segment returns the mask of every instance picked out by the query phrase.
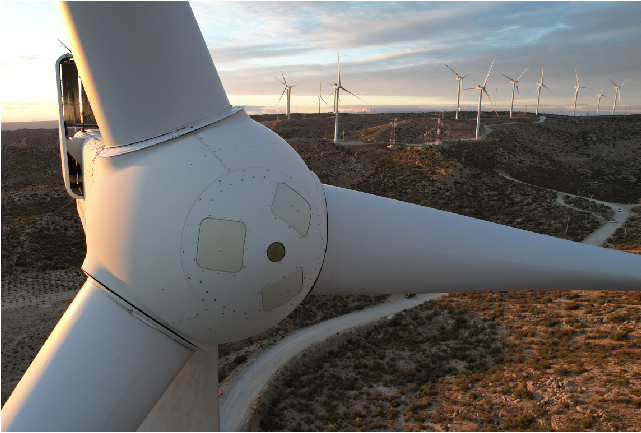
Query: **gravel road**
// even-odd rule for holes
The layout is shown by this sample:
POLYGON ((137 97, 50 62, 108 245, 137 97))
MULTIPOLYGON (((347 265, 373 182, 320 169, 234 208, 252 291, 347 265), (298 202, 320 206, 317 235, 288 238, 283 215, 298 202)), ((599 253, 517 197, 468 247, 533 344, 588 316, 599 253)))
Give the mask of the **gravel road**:
POLYGON ((337 334, 375 321, 441 296, 441 293, 418 295, 416 297, 379 305, 372 308, 355 312, 326 321, 293 334, 282 340, 252 360, 245 369, 232 379, 231 383, 226 389, 220 400, 220 413, 221 431, 241 431, 249 417, 252 404, 274 373, 292 358, 315 344, 337 334))

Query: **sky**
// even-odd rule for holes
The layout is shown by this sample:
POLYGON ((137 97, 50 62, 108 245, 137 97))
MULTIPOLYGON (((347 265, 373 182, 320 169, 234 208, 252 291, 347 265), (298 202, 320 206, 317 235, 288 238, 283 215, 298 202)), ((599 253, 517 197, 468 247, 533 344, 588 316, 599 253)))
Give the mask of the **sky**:
MULTIPOLYGON (((515 110, 534 110, 536 103, 536 84, 544 67, 544 84, 553 92, 542 91, 540 112, 572 114, 576 68, 581 84, 577 104, 577 115, 595 114, 597 95, 603 82, 603 93, 611 99, 601 99, 601 113, 611 113, 614 91, 611 80, 619 84, 628 80, 622 89, 616 113, 641 113, 641 2, 232 2, 190 2, 231 104, 244 106, 250 114, 285 113, 285 96, 278 100, 284 88, 275 78, 286 79, 289 85, 298 83, 292 90, 292 112, 318 112, 319 91, 329 106, 321 101, 321 112, 332 112, 331 84, 337 79, 337 55, 340 51, 342 86, 366 102, 341 92, 340 111, 372 112, 456 110, 458 83, 446 63, 461 75, 469 73, 464 82, 464 88, 473 88, 484 81, 492 61, 496 57, 486 88, 498 110, 509 110, 512 86, 502 74, 516 78, 528 67, 519 82, 519 95, 515 96, 515 110)), ((57 115, 54 61, 67 50, 57 39, 68 45, 54 2, 19 2, 1 1, 0 5, 2 109, 2 122, 55 120, 57 115)), ((463 91, 462 110, 476 110, 480 93, 476 90, 463 91)), ((492 110, 488 100, 484 98, 483 111, 492 110)))

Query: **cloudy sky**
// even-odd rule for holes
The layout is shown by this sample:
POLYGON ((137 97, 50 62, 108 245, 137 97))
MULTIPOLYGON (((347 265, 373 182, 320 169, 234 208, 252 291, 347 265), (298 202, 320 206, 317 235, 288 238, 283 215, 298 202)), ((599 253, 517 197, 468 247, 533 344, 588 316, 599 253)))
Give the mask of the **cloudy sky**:
MULTIPOLYGON (((622 89, 621 112, 641 113, 641 2, 635 2, 328 2, 191 2, 192 6, 231 103, 245 106, 250 113, 284 112, 284 98, 278 103, 283 87, 275 78, 283 73, 289 84, 300 83, 292 90, 292 111, 297 112, 318 112, 319 84, 329 105, 321 104, 321 111, 331 111, 330 83, 336 82, 336 59, 340 50, 342 85, 363 99, 366 104, 349 95, 341 96, 341 110, 396 111, 442 109, 452 110, 456 108, 457 86, 455 76, 443 63, 448 64, 461 75, 471 72, 464 81, 466 88, 483 82, 494 56, 496 60, 487 84, 488 91, 500 110, 510 109, 511 84, 502 74, 515 78, 528 68, 519 83, 521 99, 515 101, 515 108, 532 110, 536 103, 535 88, 545 66, 544 82, 553 93, 543 92, 541 98, 542 112, 572 113, 576 67, 582 87, 578 99, 578 113, 594 113, 601 80, 605 96, 615 97, 611 79, 619 84, 629 79, 622 89)), ((66 50, 56 39, 66 43, 66 37, 53 2, 0 2, 2 74, 2 121, 52 120, 58 117, 53 66, 55 59, 66 50)), ((475 110, 478 103, 478 90, 469 90, 464 93, 463 109, 475 110)), ((603 98, 601 109, 611 113, 613 100, 603 98)), ((484 110, 491 108, 485 99, 484 110)))

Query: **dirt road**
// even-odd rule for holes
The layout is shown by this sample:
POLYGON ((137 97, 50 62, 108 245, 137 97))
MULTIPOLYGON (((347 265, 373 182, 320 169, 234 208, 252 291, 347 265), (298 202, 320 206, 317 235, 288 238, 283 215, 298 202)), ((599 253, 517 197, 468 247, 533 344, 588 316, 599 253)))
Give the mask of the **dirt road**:
MULTIPOLYGON (((608 221, 602 226, 587 237, 581 243, 597 246, 602 245, 615 231, 619 227, 625 223, 629 216, 631 208, 637 206, 636 204, 631 204, 611 203, 567 193, 552 190, 548 190, 557 193, 557 202, 561 205, 584 212, 585 211, 566 204, 563 200, 563 196, 574 197, 579 197, 600 204, 610 207, 615 212, 612 218, 615 222, 608 221)), ((513 178, 505 173, 497 171, 498 174, 507 179, 512 181, 532 185, 513 178)), ((600 215, 594 213, 595 217, 602 219, 600 215)))
POLYGON ((412 298, 379 305, 370 309, 352 313, 329 320, 293 334, 276 344, 254 359, 241 373, 231 380, 231 384, 226 389, 220 400, 220 411, 221 431, 241 431, 250 415, 251 407, 256 397, 272 376, 278 369, 296 355, 316 344, 332 336, 392 315, 405 309, 413 307, 429 300, 438 298, 443 294, 424 294, 412 298))

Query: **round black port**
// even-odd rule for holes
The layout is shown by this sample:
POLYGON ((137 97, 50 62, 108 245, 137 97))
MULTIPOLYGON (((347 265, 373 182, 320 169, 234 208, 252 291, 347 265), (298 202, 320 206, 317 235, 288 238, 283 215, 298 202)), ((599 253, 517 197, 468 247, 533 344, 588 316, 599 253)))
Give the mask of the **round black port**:
POLYGON ((271 262, 280 262, 285 255, 285 249, 284 245, 278 242, 274 242, 268 247, 267 252, 267 256, 271 262))

